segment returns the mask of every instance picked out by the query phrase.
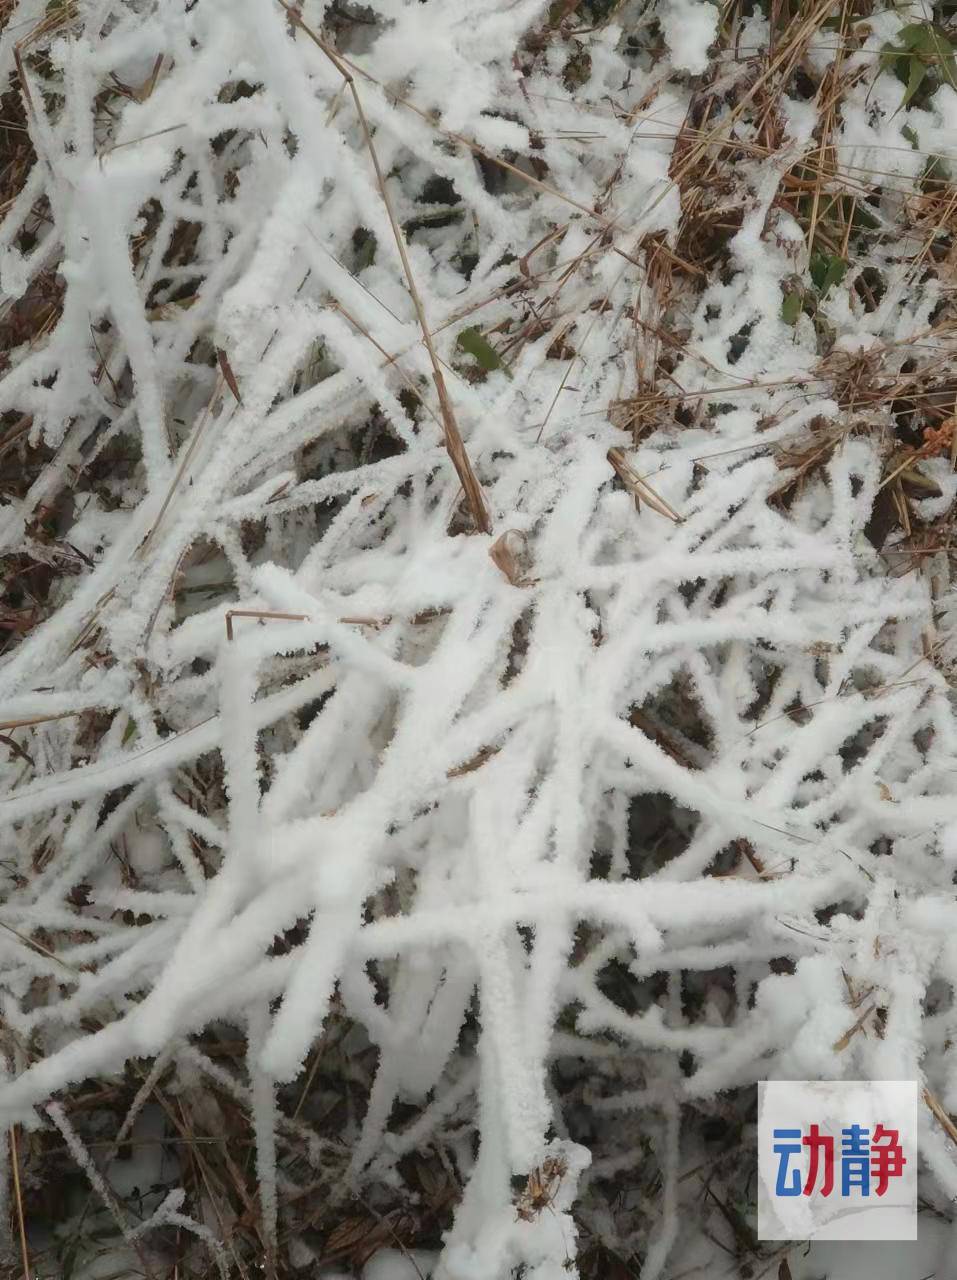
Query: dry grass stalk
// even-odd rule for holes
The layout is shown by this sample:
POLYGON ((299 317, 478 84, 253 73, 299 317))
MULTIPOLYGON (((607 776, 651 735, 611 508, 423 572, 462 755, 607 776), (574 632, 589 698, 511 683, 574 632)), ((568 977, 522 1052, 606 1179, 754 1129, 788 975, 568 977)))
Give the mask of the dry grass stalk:
POLYGON ((936 1095, 926 1086, 922 1091, 922 1098, 951 1140, 957 1146, 957 1127, 936 1095))
POLYGON ((850 1028, 834 1042, 831 1049, 835 1052, 841 1052, 846 1049, 856 1034, 864 1029, 867 1021, 876 1008, 876 1004, 871 1003, 850 1028))
POLYGON ((25 1219, 21 1189, 19 1155, 18 1145, 16 1136, 17 1126, 13 1125, 9 1130, 9 1139, 11 1166, 21 1257, 23 1280, 31 1280, 32 1274, 29 1251, 27 1241, 25 1219))
POLYGON ((637 510, 640 501, 644 502, 655 511, 676 523, 681 523, 682 517, 648 483, 646 479, 638 474, 627 460, 622 450, 618 448, 613 448, 608 451, 608 460, 624 487, 634 496, 637 510))
POLYGON ((445 434, 446 447, 463 489, 468 506, 477 529, 484 534, 491 534, 491 520, 483 494, 462 439, 436 351, 422 301, 415 282, 402 231, 397 220, 355 81, 345 59, 305 23, 299 11, 284 0, 278 0, 290 19, 327 57, 342 77, 350 92, 376 176, 376 181, 391 227, 409 291, 432 367, 433 379, 438 397, 445 434))
POLYGON ((225 627, 227 640, 231 642, 234 638, 233 625, 233 619, 237 617, 255 618, 261 620, 269 619, 274 620, 305 621, 309 620, 308 616, 281 612, 252 610, 228 610, 225 615, 225 627))

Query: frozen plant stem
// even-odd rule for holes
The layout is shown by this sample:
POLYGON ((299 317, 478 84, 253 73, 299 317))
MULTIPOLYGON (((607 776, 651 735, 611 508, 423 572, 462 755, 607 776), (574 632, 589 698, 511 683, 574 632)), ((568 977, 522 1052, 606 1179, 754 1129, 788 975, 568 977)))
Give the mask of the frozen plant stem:
POLYGON ((397 221, 367 120, 354 78, 335 51, 305 23, 299 10, 285 0, 277 0, 290 18, 327 57, 342 77, 351 94, 365 142, 375 171, 377 184, 389 221, 401 261, 406 281, 432 367, 433 378, 439 402, 446 447, 462 486, 466 501, 477 529, 484 534, 491 534, 492 526, 486 503, 461 436, 435 348, 431 331, 411 267, 402 231, 397 221))

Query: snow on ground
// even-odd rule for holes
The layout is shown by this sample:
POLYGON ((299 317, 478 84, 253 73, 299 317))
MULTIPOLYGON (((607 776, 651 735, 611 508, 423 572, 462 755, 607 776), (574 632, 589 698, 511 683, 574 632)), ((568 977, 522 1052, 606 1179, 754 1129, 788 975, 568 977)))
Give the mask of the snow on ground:
MULTIPOLYGON (((954 377, 953 31, 947 6, 569 0, 341 0, 92 0, 49 8, 17 0, 0 44, 14 123, 0 217, 3 647, 0 653, 0 819, 4 839, 0 947, 0 1116, 21 1138, 26 1240, 44 1277, 119 1254, 191 1275, 340 1266, 385 1280, 426 1254, 437 1280, 683 1275, 771 1273, 778 1256, 753 1240, 753 1083, 760 1078, 918 1078, 930 1100, 921 1117, 922 1196, 944 1218, 957 1192, 954 1141, 941 1119, 956 1110, 954 589, 951 585, 954 377), (160 1116, 171 1152, 145 1205, 117 1170, 137 1115, 160 1116), (56 1218, 40 1193, 62 1183, 56 1218)), ((816 1249, 791 1274, 850 1277, 894 1256, 897 1278, 951 1265, 938 1227, 910 1250, 816 1249)))

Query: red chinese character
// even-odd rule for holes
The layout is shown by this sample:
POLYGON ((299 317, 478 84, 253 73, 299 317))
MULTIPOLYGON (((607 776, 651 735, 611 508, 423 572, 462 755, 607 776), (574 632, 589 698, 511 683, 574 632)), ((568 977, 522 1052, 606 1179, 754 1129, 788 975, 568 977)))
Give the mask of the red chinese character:
POLYGON ((890 1177, 900 1177, 906 1162, 899 1140, 899 1130, 885 1128, 882 1124, 876 1124, 871 1141, 871 1172, 877 1183, 875 1190, 876 1196, 883 1196, 887 1190, 890 1177))
POLYGON ((824 1161, 823 1180, 820 1193, 824 1198, 831 1194, 834 1184, 834 1137, 826 1134, 821 1134, 817 1125, 812 1123, 809 1134, 802 1138, 803 1145, 809 1148, 810 1157, 808 1173, 803 1190, 805 1196, 811 1196, 818 1178, 820 1161, 822 1152, 824 1161))

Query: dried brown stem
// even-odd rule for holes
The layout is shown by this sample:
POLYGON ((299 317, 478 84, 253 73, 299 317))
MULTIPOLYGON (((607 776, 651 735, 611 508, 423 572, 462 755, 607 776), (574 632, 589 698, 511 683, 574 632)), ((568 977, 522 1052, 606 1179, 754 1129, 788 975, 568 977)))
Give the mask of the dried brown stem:
POLYGON ((305 23, 297 9, 284 0, 278 0, 290 19, 329 59, 342 77, 350 92, 375 172, 377 184, 391 227, 410 294, 431 364, 443 422, 446 447, 458 476, 476 527, 483 533, 491 534, 492 525, 485 499, 464 445, 444 379, 421 297, 415 282, 403 235, 397 220, 355 81, 345 62, 335 50, 305 23))

